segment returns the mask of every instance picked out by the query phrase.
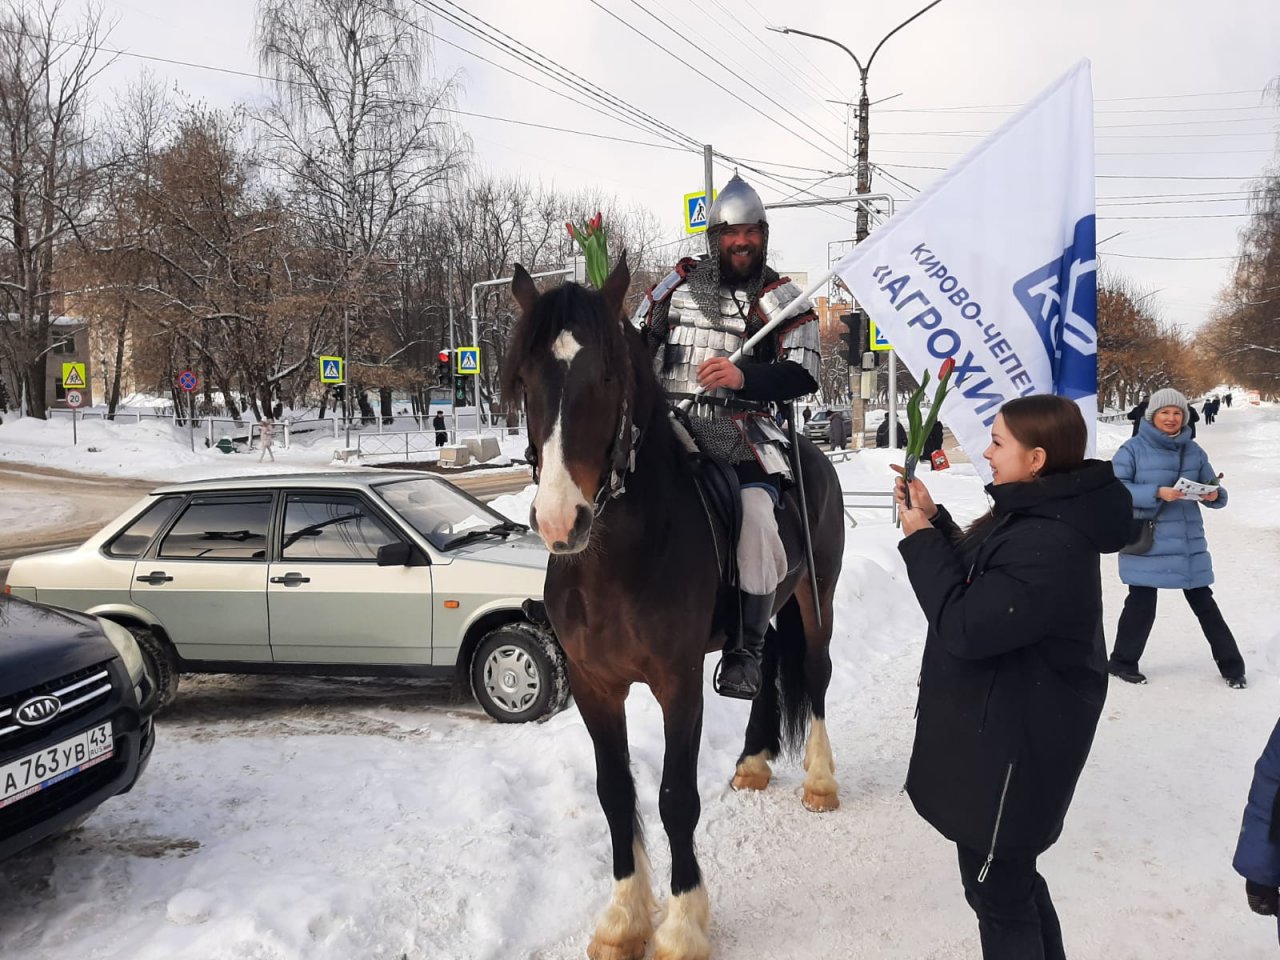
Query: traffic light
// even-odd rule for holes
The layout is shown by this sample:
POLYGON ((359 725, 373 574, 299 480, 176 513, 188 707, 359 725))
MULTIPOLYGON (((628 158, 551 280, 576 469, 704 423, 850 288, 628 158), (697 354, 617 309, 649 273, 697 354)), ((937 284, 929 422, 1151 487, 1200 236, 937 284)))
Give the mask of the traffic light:
POLYGON ((467 377, 463 376, 454 376, 454 401, 456 405, 468 405, 469 401, 467 385, 467 377))
POLYGON ((865 327, 866 313, 859 308, 855 308, 843 314, 839 318, 847 329, 838 336, 844 345, 841 352, 849 367, 860 367, 863 347, 866 340, 865 327))
POLYGON ((340 403, 344 401, 345 397, 345 385, 341 384, 337 384, 332 387, 335 400, 340 403))
POLYGON ((450 366, 452 358, 450 350, 442 349, 437 353, 437 383, 448 383, 448 378, 450 374, 450 366))

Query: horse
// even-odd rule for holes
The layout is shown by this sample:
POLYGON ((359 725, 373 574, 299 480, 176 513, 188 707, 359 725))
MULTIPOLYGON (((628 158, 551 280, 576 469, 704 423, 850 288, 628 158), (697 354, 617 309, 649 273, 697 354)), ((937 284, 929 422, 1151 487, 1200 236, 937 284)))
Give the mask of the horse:
MULTIPOLYGON (((566 656, 570 689, 594 745, 598 798, 611 833, 614 883, 610 901, 600 918, 587 951, 590 960, 639 960, 653 938, 656 960, 702 960, 710 956, 710 907, 694 848, 694 832, 701 813, 696 773, 703 714, 704 655, 723 647, 725 623, 721 562, 727 542, 709 519, 686 444, 670 421, 670 409, 641 338, 622 310, 631 277, 624 254, 599 292, 569 282, 540 295, 527 271, 517 264, 510 289, 520 309, 502 368, 503 395, 524 400, 536 490, 529 521, 550 551, 543 605, 566 656), (671 895, 665 915, 655 930, 655 906, 629 758, 624 702, 633 683, 647 683, 664 713, 665 748, 658 809, 671 847, 671 895)), ((832 605, 844 544, 842 497, 834 468, 815 446, 802 438, 800 446, 818 596, 800 559, 776 591, 776 623, 766 635, 762 691, 753 704, 732 784, 735 789, 764 790, 772 777, 771 760, 805 740, 803 805, 814 812, 837 809, 838 790, 825 722, 825 696, 831 672, 832 605)), ((798 558, 799 500, 791 490, 784 495, 793 555, 798 558)))

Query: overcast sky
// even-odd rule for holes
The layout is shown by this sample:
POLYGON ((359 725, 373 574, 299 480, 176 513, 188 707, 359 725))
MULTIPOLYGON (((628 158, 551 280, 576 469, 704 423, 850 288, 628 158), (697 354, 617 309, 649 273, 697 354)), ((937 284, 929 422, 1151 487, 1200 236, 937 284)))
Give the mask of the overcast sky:
MULTIPOLYGON (((1231 268, 1250 181, 1275 161, 1280 110, 1262 91, 1280 72, 1280 4, 1273 0, 1075 0, 945 0, 882 47, 869 74, 871 100, 890 99, 872 108, 871 160, 899 179, 874 178, 873 189, 909 198, 1026 100, 1083 56, 1092 59, 1096 103, 1099 239, 1120 233, 1101 247, 1113 268, 1133 276, 1172 321, 1192 328, 1206 317, 1231 268)), ((547 0, 517 3, 510 0, 431 0, 450 12, 467 11, 677 131, 735 157, 763 161, 778 181, 743 172, 769 201, 808 189, 828 196, 854 192, 849 177, 817 181, 847 168, 845 107, 827 100, 857 100, 857 74, 850 57, 829 44, 765 32, 767 22, 835 37, 865 60, 882 36, 925 4, 926 0, 547 0)), ((674 239, 682 233, 681 196, 703 186, 702 155, 463 116, 478 166, 570 189, 590 183, 656 211, 674 239)), ((657 144, 659 138, 569 101, 459 49, 465 48, 551 87, 555 83, 434 14, 433 73, 457 78, 460 110, 657 144)), ((116 22, 110 44, 130 52, 258 73, 253 46, 255 0, 116 0, 105 5, 116 22)), ((264 98, 260 80, 122 56, 104 75, 100 98, 106 102, 145 68, 193 98, 221 107, 264 98)), ((775 266, 814 273, 827 267, 829 245, 852 236, 851 212, 780 211, 771 214, 775 266)), ((724 183, 730 169, 717 165, 717 182, 724 183)))

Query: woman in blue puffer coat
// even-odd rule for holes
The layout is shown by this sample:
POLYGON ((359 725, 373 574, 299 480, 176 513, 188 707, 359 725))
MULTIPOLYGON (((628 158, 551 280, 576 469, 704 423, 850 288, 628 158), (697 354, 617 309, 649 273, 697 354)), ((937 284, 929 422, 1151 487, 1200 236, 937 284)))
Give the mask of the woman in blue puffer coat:
POLYGON ((1147 682, 1137 666, 1154 623, 1158 588, 1181 589, 1201 625, 1221 675, 1232 688, 1245 688, 1245 665, 1234 638, 1217 605, 1210 588, 1214 578, 1200 511, 1201 504, 1215 510, 1227 504, 1227 491, 1221 487, 1199 501, 1189 500, 1173 487, 1180 478, 1207 484, 1217 477, 1203 449, 1190 437, 1188 404, 1184 395, 1169 387, 1153 393, 1138 435, 1125 442, 1111 461, 1117 478, 1122 481, 1132 496, 1136 519, 1155 519, 1154 543, 1146 554, 1120 554, 1119 570, 1122 581, 1129 585, 1129 593, 1117 629, 1116 643, 1109 662, 1109 673, 1131 683, 1147 682))

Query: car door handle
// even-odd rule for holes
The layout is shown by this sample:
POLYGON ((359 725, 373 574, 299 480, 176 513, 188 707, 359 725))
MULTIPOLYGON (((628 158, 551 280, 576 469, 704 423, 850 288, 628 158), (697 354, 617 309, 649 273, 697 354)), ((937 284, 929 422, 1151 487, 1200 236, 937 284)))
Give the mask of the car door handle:
POLYGON ((149 575, 135 577, 136 581, 146 583, 150 585, 159 585, 162 583, 173 581, 174 577, 166 575, 163 571, 152 571, 149 575))
POLYGON ((310 578, 295 572, 291 572, 281 577, 273 577, 269 579, 271 583, 283 584, 287 587, 297 586, 301 584, 310 582, 310 578))

